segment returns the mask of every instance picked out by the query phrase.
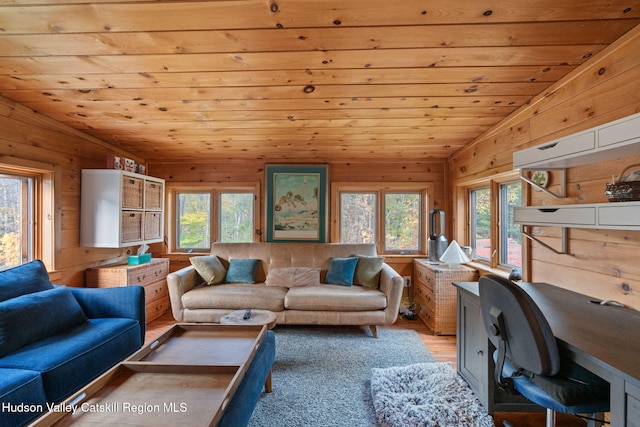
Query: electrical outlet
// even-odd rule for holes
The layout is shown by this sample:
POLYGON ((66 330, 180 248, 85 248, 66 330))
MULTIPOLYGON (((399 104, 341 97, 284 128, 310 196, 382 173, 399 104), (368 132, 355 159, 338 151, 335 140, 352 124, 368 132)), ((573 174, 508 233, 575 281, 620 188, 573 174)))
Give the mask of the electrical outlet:
POLYGON ((404 285, 405 287, 409 287, 411 286, 411 282, 412 280, 411 276, 403 276, 404 281, 404 285))

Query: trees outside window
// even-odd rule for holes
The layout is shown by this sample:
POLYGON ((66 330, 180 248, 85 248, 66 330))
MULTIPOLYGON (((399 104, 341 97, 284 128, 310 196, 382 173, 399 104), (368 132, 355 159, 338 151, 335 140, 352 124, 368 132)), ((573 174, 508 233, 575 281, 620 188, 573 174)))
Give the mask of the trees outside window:
POLYGON ((223 185, 219 186, 204 186, 168 185, 169 200, 168 205, 173 215, 169 217, 168 222, 170 226, 169 238, 171 251, 177 252, 200 253, 210 252, 211 242, 253 242, 259 222, 257 203, 258 185, 252 185, 227 187, 223 185))
POLYGON ((34 244, 33 239, 34 234, 33 229, 33 178, 27 176, 0 174, 0 270, 23 264, 32 260, 34 244))
POLYGON ((332 228, 332 241, 347 243, 376 243, 378 253, 397 254, 425 252, 426 233, 425 214, 428 210, 429 202, 428 196, 430 185, 422 183, 333 183, 332 188, 332 217, 337 226, 332 228))

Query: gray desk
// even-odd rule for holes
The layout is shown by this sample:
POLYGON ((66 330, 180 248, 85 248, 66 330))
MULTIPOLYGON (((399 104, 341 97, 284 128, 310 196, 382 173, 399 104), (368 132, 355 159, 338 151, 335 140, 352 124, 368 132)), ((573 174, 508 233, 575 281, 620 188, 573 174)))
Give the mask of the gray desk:
MULTIPOLYGON (((592 303, 593 298, 545 283, 520 283, 521 287, 529 294, 538 305, 547 319, 558 341, 560 349, 564 354, 611 383, 611 426, 617 426, 640 427, 640 312, 634 310, 613 306, 604 306, 592 303)), ((459 300, 458 315, 461 316, 461 297, 466 297, 466 302, 471 301, 474 296, 478 298, 478 282, 457 283, 459 300)), ((487 365, 491 362, 488 352, 483 352, 487 365)), ((464 340, 459 337, 458 343, 464 345, 464 340)))

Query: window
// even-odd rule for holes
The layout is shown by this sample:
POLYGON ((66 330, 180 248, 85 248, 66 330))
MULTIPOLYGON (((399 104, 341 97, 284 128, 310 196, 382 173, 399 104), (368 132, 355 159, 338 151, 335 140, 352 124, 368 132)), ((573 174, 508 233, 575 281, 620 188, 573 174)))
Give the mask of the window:
POLYGON ((170 246, 174 252, 209 252, 212 242, 252 242, 256 233, 256 224, 259 224, 257 203, 258 185, 236 186, 231 187, 221 186, 200 186, 192 187, 177 185, 168 185, 169 205, 173 214, 169 219, 169 223, 174 225, 169 232, 170 246))
POLYGON ((337 225, 332 231, 332 241, 347 243, 376 243, 378 253, 424 253, 426 237, 425 213, 428 209, 428 184, 384 184, 374 183, 370 184, 334 183, 332 187, 332 207, 331 211, 337 225))
POLYGON ((475 251, 475 256, 477 260, 488 263, 491 267, 502 266, 509 269, 522 268, 522 238, 520 227, 514 223, 514 206, 522 206, 522 187, 520 181, 513 181, 512 176, 506 176, 502 179, 498 178, 468 189, 469 243, 475 251))
POLYGON ((520 226, 514 223, 514 207, 518 206, 522 206, 522 189, 521 182, 515 182, 505 183, 500 185, 500 226, 499 230, 500 238, 500 264, 514 268, 522 268, 522 236, 520 226))
POLYGON ((474 250, 476 258, 488 261, 491 257, 491 212, 490 187, 484 187, 477 189, 471 190, 470 195, 470 231, 470 244, 474 250))
POLYGON ((0 163, 0 270, 2 270, 29 262, 35 259, 41 259, 49 271, 55 270, 54 259, 55 243, 56 239, 54 234, 56 218, 54 211, 54 179, 55 173, 51 165, 44 165, 37 162, 14 159, 9 160, 16 160, 15 164, 0 163))
POLYGON ((0 174, 0 269, 4 269, 22 264, 33 260, 34 247, 33 192, 34 183, 32 177, 6 174, 0 174))

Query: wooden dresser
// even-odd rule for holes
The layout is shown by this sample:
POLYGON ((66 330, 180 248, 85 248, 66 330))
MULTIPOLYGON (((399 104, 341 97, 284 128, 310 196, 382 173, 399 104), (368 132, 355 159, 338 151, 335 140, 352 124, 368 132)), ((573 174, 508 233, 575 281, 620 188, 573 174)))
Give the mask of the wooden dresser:
POLYGON ((140 285, 144 287, 146 304, 146 322, 148 323, 154 320, 166 312, 170 308, 170 304, 166 277, 169 271, 169 259, 165 258, 154 258, 150 262, 137 265, 113 265, 93 268, 86 270, 86 279, 87 287, 98 287, 102 288, 140 285))
POLYGON ((437 335, 455 335, 457 310, 456 289, 451 282, 472 282, 478 279, 477 270, 464 266, 457 268, 449 268, 446 264, 432 265, 425 259, 414 259, 414 300, 418 317, 437 335))

